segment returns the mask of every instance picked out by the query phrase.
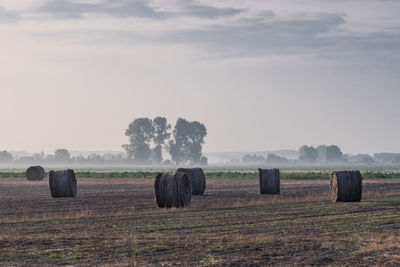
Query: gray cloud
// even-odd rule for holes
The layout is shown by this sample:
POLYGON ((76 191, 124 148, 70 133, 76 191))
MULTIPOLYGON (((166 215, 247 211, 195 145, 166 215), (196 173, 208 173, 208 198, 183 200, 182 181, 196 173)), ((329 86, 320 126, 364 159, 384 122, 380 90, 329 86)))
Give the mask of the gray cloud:
POLYGON ((228 8, 218 8, 199 4, 195 4, 191 2, 185 1, 180 4, 183 6, 182 12, 160 12, 150 6, 148 0, 104 0, 103 2, 94 4, 92 3, 84 3, 71 0, 49 0, 42 5, 37 11, 54 15, 54 16, 62 18, 83 18, 87 14, 103 14, 115 17, 143 17, 156 19, 159 18, 164 18, 168 16, 174 17, 177 16, 192 16, 206 18, 215 18, 236 15, 245 11, 244 9, 228 8))
POLYGON ((94 12, 98 7, 98 5, 94 4, 79 3, 71 1, 65 0, 50 0, 52 1, 47 1, 44 5, 40 7, 37 11, 45 13, 49 13, 55 16, 66 18, 81 18, 84 14, 94 12))
MULTIPOLYGON (((213 57, 234 57, 280 55, 300 55, 305 54, 332 59, 340 58, 373 61, 373 57, 395 65, 400 55, 400 35, 392 33, 385 33, 381 32, 358 34, 342 32, 338 35, 328 34, 337 27, 345 24, 344 15, 340 14, 329 14, 323 13, 303 15, 295 19, 282 19, 271 11, 265 11, 258 16, 248 19, 239 19, 228 24, 218 24, 183 30, 171 29, 165 32, 156 32, 140 33, 129 31, 112 30, 108 31, 101 30, 76 33, 86 37, 88 43, 110 43, 129 44, 148 43, 161 45, 166 44, 182 44, 199 48, 208 53, 213 57)), ((52 36, 56 38, 73 38, 74 32, 51 33, 41 36, 48 38, 52 36)))
POLYGON ((321 15, 319 19, 305 19, 283 20, 276 18, 273 12, 264 12, 261 17, 246 19, 241 19, 226 25, 216 24, 194 29, 178 30, 172 30, 162 33, 154 33, 145 34, 128 31, 92 31, 92 37, 99 38, 103 41, 121 42, 126 43, 130 42, 157 43, 186 44, 203 45, 213 49, 224 50, 235 49, 245 51, 254 51, 255 53, 266 52, 273 50, 301 50, 315 48, 332 45, 332 40, 318 36, 330 31, 334 27, 343 24, 345 20, 339 15, 333 15, 329 14, 321 15))
POLYGON ((83 18, 87 14, 103 14, 116 17, 133 17, 160 18, 165 17, 165 13, 156 11, 156 10, 149 6, 148 1, 134 0, 124 0, 105 1, 101 3, 94 4, 88 3, 84 3, 68 0, 51 0, 44 3, 44 5, 37 9, 38 12, 51 14, 57 17, 64 18, 83 18))
POLYGON ((173 43, 200 45, 208 52, 227 57, 246 56, 252 56, 274 54, 308 54, 326 58, 356 58, 362 60, 371 60, 376 56, 386 58, 387 61, 395 62, 400 56, 400 35, 378 32, 359 35, 350 34, 332 35, 325 35, 336 27, 343 25, 345 21, 341 15, 331 14, 316 14, 318 18, 312 19, 303 19, 283 20, 276 18, 266 20, 262 18, 243 19, 234 24, 210 26, 206 28, 181 31, 173 31, 159 38, 163 41, 173 43))
POLYGON ((263 18, 243 19, 233 24, 227 25, 215 25, 202 29, 179 31, 171 32, 164 36, 165 40, 171 42, 195 44, 203 44, 209 47, 223 51, 236 51, 239 53, 260 53, 272 51, 293 52, 328 46, 330 41, 325 38, 319 37, 320 34, 326 33, 334 27, 344 23, 344 19, 339 15, 326 14, 317 19, 312 19, 278 20, 280 19, 266 20, 263 18))
POLYGON ((2 7, 0 7, 0 24, 16 23, 17 22, 21 19, 20 18, 19 14, 9 11, 2 7))
POLYGON ((213 18, 236 15, 244 12, 245 10, 244 9, 228 8, 219 8, 208 6, 197 4, 190 4, 184 7, 184 14, 187 15, 200 17, 209 18, 213 18))

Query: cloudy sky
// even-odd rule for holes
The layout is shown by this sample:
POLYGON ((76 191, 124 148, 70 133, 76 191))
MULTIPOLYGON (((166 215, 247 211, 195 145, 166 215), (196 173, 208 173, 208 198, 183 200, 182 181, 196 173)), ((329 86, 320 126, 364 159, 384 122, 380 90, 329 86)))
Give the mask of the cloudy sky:
POLYGON ((121 145, 127 142, 124 132, 129 122, 138 117, 166 116, 172 124, 179 117, 203 122, 209 130, 204 151, 256 151, 297 148, 302 145, 337 144, 347 153, 400 152, 400 0, 342 0, 332 1, 310 0, 243 1, 235 0, 192 1, 188 0, 112 0, 88 1, 66 0, 0 0, 0 150, 20 150, 52 152, 57 148, 63 147, 73 150, 122 150, 121 145))

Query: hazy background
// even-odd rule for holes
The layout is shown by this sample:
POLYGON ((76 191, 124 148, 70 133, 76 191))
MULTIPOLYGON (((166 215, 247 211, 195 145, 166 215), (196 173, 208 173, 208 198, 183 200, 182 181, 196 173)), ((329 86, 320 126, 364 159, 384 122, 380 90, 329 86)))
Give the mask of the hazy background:
POLYGON ((65 0, 41 1, 0 0, 0 150, 19 150, 53 152, 57 148, 63 147, 73 150, 122 150, 121 145, 128 142, 124 132, 130 122, 137 117, 165 116, 173 124, 179 116, 203 122, 208 130, 204 151, 261 151, 283 149, 297 149, 302 145, 337 144, 347 153, 399 152, 400 46, 400 1, 359 1, 177 1, 69 1, 65 0))

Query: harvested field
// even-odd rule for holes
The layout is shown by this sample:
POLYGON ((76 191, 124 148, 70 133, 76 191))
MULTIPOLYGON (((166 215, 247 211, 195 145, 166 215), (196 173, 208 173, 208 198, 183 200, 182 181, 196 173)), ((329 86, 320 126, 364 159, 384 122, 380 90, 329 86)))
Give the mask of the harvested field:
POLYGON ((329 199, 329 180, 281 180, 281 195, 259 195, 258 180, 230 179, 207 179, 207 192, 202 196, 192 196, 191 208, 165 210, 156 208, 153 197, 153 179, 78 179, 78 195, 76 199, 51 199, 47 181, 30 182, 22 179, 0 179, 0 261, 1 265, 40 265, 69 264, 77 266, 94 265, 238 265, 307 265, 311 264, 365 266, 378 265, 393 266, 400 265, 400 180, 364 180, 363 185, 363 197, 360 203, 334 203, 329 199))

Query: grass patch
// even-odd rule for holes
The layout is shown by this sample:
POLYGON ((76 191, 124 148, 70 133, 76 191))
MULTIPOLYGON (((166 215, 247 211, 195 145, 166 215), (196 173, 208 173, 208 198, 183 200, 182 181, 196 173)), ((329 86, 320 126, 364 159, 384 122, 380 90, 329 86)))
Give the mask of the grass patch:
MULTIPOLYGON (((86 171, 76 171, 75 173, 77 178, 91 178, 106 179, 120 178, 153 179, 160 172, 154 171, 120 171, 122 172, 114 171, 108 172, 86 171)), ((328 180, 330 176, 330 171, 318 171, 320 172, 310 171, 305 172, 303 171, 283 171, 281 174, 281 179, 302 180, 328 180)), ((206 171, 206 177, 214 179, 258 179, 258 172, 254 171, 206 171)), ((382 171, 363 171, 362 174, 364 179, 400 179, 400 172, 382 171)), ((5 171, 7 172, 0 172, 0 178, 26 178, 25 172, 5 171)), ((45 176, 49 176, 47 172, 45 176)))

